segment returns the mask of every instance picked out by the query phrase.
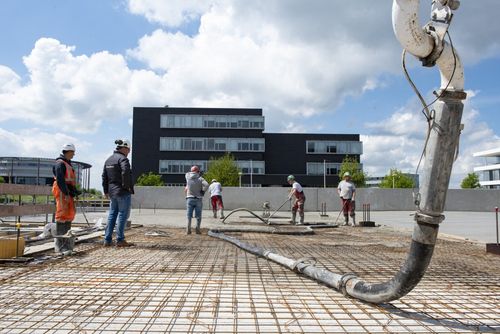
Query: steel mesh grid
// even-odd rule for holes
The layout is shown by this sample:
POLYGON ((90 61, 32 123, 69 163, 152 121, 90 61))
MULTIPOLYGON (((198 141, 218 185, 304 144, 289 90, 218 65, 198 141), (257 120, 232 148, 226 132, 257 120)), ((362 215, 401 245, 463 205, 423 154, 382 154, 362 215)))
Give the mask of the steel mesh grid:
MULTIPOLYGON (((339 293, 311 281, 277 265, 244 252, 227 243, 204 236, 185 237, 180 230, 168 230, 168 237, 155 239, 143 236, 144 229, 133 237, 140 246, 126 249, 106 249, 98 247, 81 255, 46 265, 2 281, 0 299, 0 328, 1 332, 136 333, 174 332, 259 333, 426 332, 463 332, 492 331, 500 329, 499 308, 498 260, 488 256, 477 259, 460 259, 468 271, 459 273, 446 255, 454 252, 447 249, 459 246, 471 254, 479 253, 470 245, 440 242, 430 268, 422 283, 406 297, 390 304, 376 306, 345 298, 339 293), (478 271, 486 263, 488 270, 478 271), (452 277, 442 276, 452 271, 452 277)), ((318 264, 339 272, 353 271, 367 279, 377 281, 392 277, 406 255, 404 243, 393 247, 383 246, 402 237, 384 232, 377 242, 358 231, 335 231, 309 237, 244 234, 238 236, 254 244, 263 245, 295 258, 313 256, 317 258, 318 264)))

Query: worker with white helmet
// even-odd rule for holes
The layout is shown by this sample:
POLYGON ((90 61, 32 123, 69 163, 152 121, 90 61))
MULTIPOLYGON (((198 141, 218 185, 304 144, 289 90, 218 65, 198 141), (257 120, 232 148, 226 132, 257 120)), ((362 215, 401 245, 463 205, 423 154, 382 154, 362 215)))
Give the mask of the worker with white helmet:
POLYGON ((191 234, 191 223, 193 214, 193 210, 197 221, 196 226, 196 234, 201 234, 201 227, 203 199, 204 194, 207 190, 209 186, 207 182, 201 175, 199 167, 195 165, 193 165, 190 170, 190 172, 185 173, 186 185, 185 189, 186 197, 187 221, 187 227, 186 234, 191 234))
POLYGON ((212 180, 208 189, 210 193, 211 197, 211 202, 213 213, 213 217, 217 219, 217 213, 220 209, 220 219, 224 219, 224 211, 222 197, 222 188, 221 183, 216 180, 217 179, 212 179, 212 180))
POLYGON ((57 238, 57 236, 64 236, 71 228, 71 224, 76 215, 74 198, 81 194, 77 188, 76 177, 71 161, 75 154, 75 145, 70 143, 63 145, 61 154, 56 160, 53 170, 54 180, 52 189, 52 193, 56 202, 55 226, 52 226, 52 234, 56 237, 55 242, 56 248, 63 253, 72 252, 72 244, 64 242, 62 238, 57 238))
POLYGON ((345 221, 343 225, 347 226, 349 223, 349 214, 352 219, 352 226, 355 226, 355 203, 356 189, 349 172, 345 172, 343 175, 343 179, 338 185, 338 193, 341 199, 342 203, 342 210, 344 215, 345 221))
POLYGON ((292 214, 292 218, 290 222, 292 224, 296 224, 296 215, 298 211, 300 219, 299 225, 304 223, 304 206, 306 198, 302 187, 295 179, 294 175, 290 175, 287 177, 287 181, 292 187, 289 194, 289 199, 293 199, 292 214))
POLYGON ((131 196, 134 192, 132 178, 132 173, 129 160, 127 157, 131 149, 131 144, 129 140, 125 139, 115 139, 116 148, 112 155, 105 161, 102 176, 102 184, 105 196, 110 199, 110 209, 105 234, 104 246, 107 247, 112 245, 113 232, 116 224, 116 247, 126 247, 133 246, 133 243, 126 242, 124 233, 127 220, 130 214, 131 202, 131 196), (118 225, 116 223, 118 218, 118 225))

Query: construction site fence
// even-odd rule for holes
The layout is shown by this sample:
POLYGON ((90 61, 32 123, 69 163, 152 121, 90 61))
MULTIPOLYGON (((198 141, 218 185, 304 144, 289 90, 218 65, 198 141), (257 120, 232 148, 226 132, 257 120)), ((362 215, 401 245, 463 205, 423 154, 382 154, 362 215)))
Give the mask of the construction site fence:
MULTIPOLYGON (((286 198, 290 189, 285 187, 249 188, 241 187, 223 187, 223 194, 224 207, 229 210, 242 207, 256 211, 263 210, 263 202, 269 202, 272 209, 276 209, 286 198)), ((357 210, 361 211, 363 204, 369 203, 371 211, 415 211, 415 195, 419 190, 407 189, 357 188, 355 199, 357 210)), ((135 193, 132 197, 132 207, 136 209, 184 209, 186 204, 185 200, 184 187, 135 187, 135 193)), ((500 190, 474 189, 450 189, 447 194, 445 210, 450 211, 491 211, 500 204, 500 190)), ((326 212, 337 212, 342 208, 336 188, 304 188, 306 199, 306 210, 321 212, 326 204, 326 212)), ((210 195, 206 194, 204 198, 204 208, 210 208, 210 195)), ((286 211, 290 209, 290 205, 285 205, 281 210, 286 211)))

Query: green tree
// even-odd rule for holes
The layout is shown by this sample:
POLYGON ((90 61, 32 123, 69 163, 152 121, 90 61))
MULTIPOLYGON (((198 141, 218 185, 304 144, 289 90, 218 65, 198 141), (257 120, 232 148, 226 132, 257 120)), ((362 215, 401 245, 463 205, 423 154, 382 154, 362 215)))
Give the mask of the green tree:
POLYGON ((239 182, 239 169, 235 161, 234 156, 227 152, 224 156, 217 158, 211 157, 208 163, 208 170, 203 177, 209 182, 214 178, 224 186, 238 186, 239 182))
POLYGON ((148 173, 144 173, 140 175, 136 183, 137 186, 164 186, 164 182, 161 177, 162 176, 151 172, 148 173))
POLYGON ((96 189, 92 188, 90 188, 88 192, 91 196, 101 198, 102 196, 102 192, 96 189))
POLYGON ((414 188, 415 184, 414 180, 408 175, 393 167, 388 174, 384 177, 379 186, 381 188, 414 188))
POLYGON ((4 178, 0 176, 0 183, 5 183, 5 182, 4 178))
POLYGON ((366 174, 362 171, 360 163, 353 157, 346 156, 343 160, 340 169, 339 175, 342 179, 342 175, 346 172, 350 172, 351 178, 354 183, 356 187, 364 187, 366 179, 366 174))
POLYGON ((462 180, 461 184, 461 188, 464 189, 480 188, 479 178, 477 174, 475 173, 468 173, 466 177, 462 180))

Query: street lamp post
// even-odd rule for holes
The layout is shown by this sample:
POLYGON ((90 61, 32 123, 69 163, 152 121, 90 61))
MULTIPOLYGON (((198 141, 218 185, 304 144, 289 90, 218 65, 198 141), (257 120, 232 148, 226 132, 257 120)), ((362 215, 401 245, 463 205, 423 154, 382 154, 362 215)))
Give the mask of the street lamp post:
POLYGON ((250 185, 253 189, 253 161, 251 158, 250 163, 250 185))
POLYGON ((324 169, 324 181, 323 179, 324 183, 324 188, 326 188, 326 161, 324 158, 324 165, 323 163, 324 167, 323 165, 324 169))
POLYGON ((242 174, 244 174, 240 171, 239 173, 238 171, 239 179, 239 186, 241 189, 241 184, 242 174))

